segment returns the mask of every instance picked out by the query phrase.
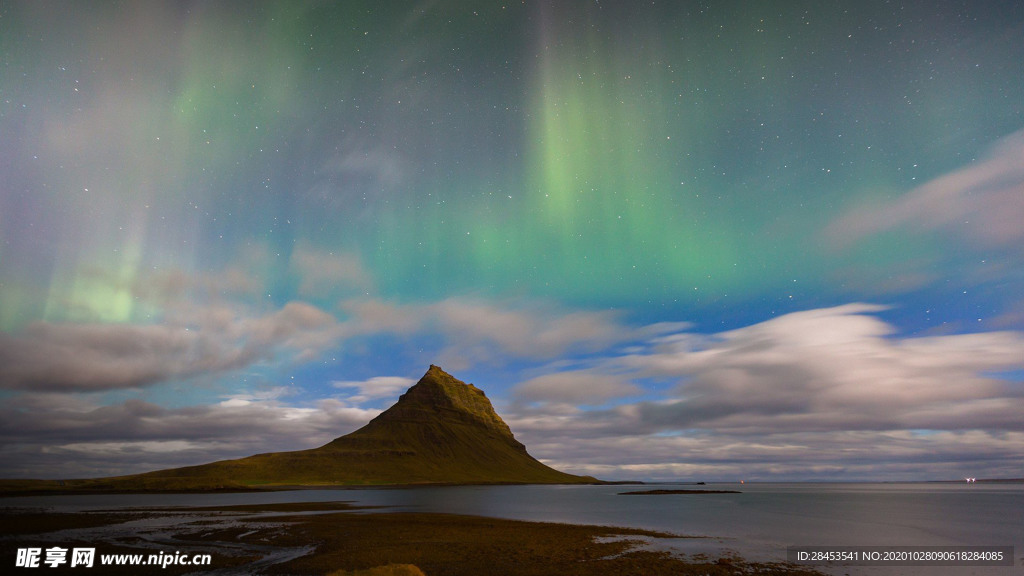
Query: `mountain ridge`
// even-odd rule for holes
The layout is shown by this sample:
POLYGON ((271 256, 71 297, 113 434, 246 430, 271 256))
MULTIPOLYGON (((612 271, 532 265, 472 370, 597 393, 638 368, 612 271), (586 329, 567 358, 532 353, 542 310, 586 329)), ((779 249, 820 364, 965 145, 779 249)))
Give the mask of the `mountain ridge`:
POLYGON ((447 484, 565 484, 602 483, 594 477, 573 475, 556 470, 533 458, 496 412, 483 391, 471 384, 465 383, 432 364, 422 378, 402 395, 397 402, 359 429, 316 448, 298 451, 265 453, 242 458, 118 477, 63 481, 60 486, 65 490, 154 491, 186 490, 222 490, 308 486, 345 486, 447 484))

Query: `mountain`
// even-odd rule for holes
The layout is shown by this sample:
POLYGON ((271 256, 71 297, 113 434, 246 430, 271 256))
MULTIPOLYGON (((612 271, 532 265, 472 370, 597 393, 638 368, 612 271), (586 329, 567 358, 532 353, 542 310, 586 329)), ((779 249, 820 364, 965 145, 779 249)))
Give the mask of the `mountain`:
POLYGON ((66 482, 66 489, 155 490, 221 489, 253 488, 294 485, 345 485, 547 483, 554 484, 599 483, 595 478, 571 475, 549 467, 530 456, 524 445, 515 439, 509 427, 498 415, 482 390, 458 380, 433 364, 423 377, 400 397, 399 401, 358 430, 318 448, 300 451, 259 454, 245 458, 121 477, 66 482))

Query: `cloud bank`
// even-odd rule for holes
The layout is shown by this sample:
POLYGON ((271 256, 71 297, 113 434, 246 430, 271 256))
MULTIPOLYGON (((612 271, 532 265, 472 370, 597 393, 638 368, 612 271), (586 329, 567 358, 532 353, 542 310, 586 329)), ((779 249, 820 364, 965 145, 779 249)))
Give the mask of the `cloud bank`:
MULTIPOLYGON (((335 313, 298 300, 275 309, 244 302, 254 283, 236 274, 190 280, 170 276, 140 285, 139 293, 163 306, 162 324, 82 324, 37 322, 0 337, 0 382, 7 395, 2 410, 0 463, 14 475, 47 476, 119 474, 322 444, 371 420, 379 404, 397 398, 415 379, 391 372, 356 380, 264 382, 258 387, 243 385, 240 376, 264 365, 308 367, 359 339, 384 335, 415 340, 456 375, 483 365, 520 376, 512 388, 487 390, 503 416, 532 453, 556 467, 606 478, 679 479, 883 479, 1011 475, 1024 466, 1024 426, 1016 408, 1024 398, 1020 372, 1024 367, 1024 333, 1005 331, 910 337, 880 318, 886 307, 860 303, 791 313, 729 331, 705 334, 682 322, 629 326, 617 313, 568 310, 553 305, 457 298, 411 305, 370 298, 342 300, 335 313), (231 377, 237 382, 217 401, 170 407, 137 394, 231 377), (238 298, 209 298, 208 293, 231 294, 226 285, 237 287, 238 298)), ((350 277, 344 266, 328 275, 350 277)))
POLYGON ((157 325, 105 324, 58 324, 37 321, 14 335, 0 333, 0 386, 6 389, 41 391, 93 391, 142 387, 169 380, 236 370, 284 351, 296 361, 307 361, 338 341, 340 334, 333 316, 309 304, 292 301, 279 310, 263 316, 245 317, 228 308, 207 308, 196 311, 201 324, 193 326, 173 322, 157 325))
POLYGON ((37 393, 5 401, 0 411, 0 463, 6 476, 66 478, 125 474, 247 456, 263 452, 316 447, 356 429, 378 414, 380 410, 364 409, 336 398, 325 398, 307 405, 292 405, 278 394, 252 395, 248 398, 232 397, 220 403, 172 408, 137 399, 107 405, 67 394, 37 393))
POLYGON ((601 403, 615 387, 604 377, 593 377, 589 388, 584 374, 556 372, 521 383, 516 392, 537 404, 516 404, 511 424, 530 447, 575 471, 624 477, 697 478, 788 477, 842 478, 850 473, 860 478, 958 476, 960 467, 975 469, 980 466, 998 474, 1018 475, 1012 467, 1024 464, 1024 424, 1016 408, 1024 398, 1024 384, 998 374, 1024 368, 1024 335, 1013 331, 924 337, 899 337, 894 327, 871 315, 882 310, 877 305, 853 304, 844 306, 793 313, 733 331, 709 335, 682 333, 651 339, 643 352, 602 359, 602 369, 636 381, 653 378, 674 383, 660 397, 601 409, 584 409, 601 403))

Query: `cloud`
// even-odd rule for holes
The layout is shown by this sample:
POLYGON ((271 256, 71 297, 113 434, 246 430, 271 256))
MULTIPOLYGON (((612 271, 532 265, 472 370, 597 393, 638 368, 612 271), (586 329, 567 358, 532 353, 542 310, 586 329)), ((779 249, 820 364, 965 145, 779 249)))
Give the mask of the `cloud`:
MULTIPOLYGON (((263 284, 248 272, 236 267, 230 267, 217 273, 207 274, 186 271, 181 269, 170 269, 143 275, 135 279, 131 289, 132 295, 148 304, 162 308, 170 306, 182 307, 191 304, 188 298, 198 298, 208 301, 221 301, 228 297, 241 297, 257 295, 263 290, 263 284)), ((250 256, 256 251, 249 249, 250 256)))
POLYGON ((922 478, 942 474, 958 477, 958 466, 991 471, 987 475, 1010 475, 1014 465, 1024 465, 1024 424, 1016 408, 1024 398, 1020 383, 996 377, 997 373, 1024 368, 1024 334, 1009 331, 922 337, 900 337, 891 325, 873 315, 884 308, 864 303, 793 313, 739 329, 715 334, 678 333, 650 339, 644 349, 601 361, 601 373, 614 373, 619 381, 654 378, 676 382, 665 396, 603 409, 584 409, 591 401, 576 370, 567 372, 565 391, 553 374, 546 376, 552 390, 546 390, 541 379, 524 389, 537 404, 516 404, 508 419, 518 436, 539 457, 553 457, 576 472, 595 473, 617 470, 616 478, 643 471, 646 478, 692 477, 687 474, 748 477, 755 471, 767 477, 890 477, 922 478))
POLYGON ((230 395, 223 401, 218 406, 229 407, 247 406, 255 402, 273 400, 294 394, 295 391, 288 387, 282 386, 278 386, 269 389, 256 391, 251 393, 235 394, 230 395))
POLYGON ((305 449, 322 445, 363 425, 381 411, 353 407, 336 399, 326 398, 304 407, 289 405, 281 401, 282 390, 251 394, 248 398, 235 397, 218 404, 169 408, 135 399, 112 405, 96 405, 79 397, 65 394, 28 394, 6 401, 0 410, 0 464, 6 476, 83 477, 133 473, 168 467, 195 464, 271 451, 305 449))
POLYGON ((244 340, 244 347, 262 351, 268 353, 275 348, 286 348, 293 351, 295 361, 309 361, 338 342, 343 333, 334 316, 312 305, 294 301, 288 303, 280 310, 270 315, 253 319, 246 319, 239 323, 239 340, 244 340))
POLYGON ((395 399, 417 381, 413 379, 395 376, 379 376, 362 381, 336 381, 331 383, 334 387, 342 389, 350 389, 354 388, 358 390, 359 394, 346 397, 347 403, 360 404, 368 401, 380 399, 395 399))
POLYGON ((609 479, 712 480, 724 481, 789 479, 810 480, 897 480, 954 479, 982 474, 986 477, 1017 477, 1024 461, 1020 448, 1024 433, 992 433, 983 431, 939 432, 926 435, 911 431, 873 432, 841 432, 802 434, 770 434, 766 436, 743 438, 724 435, 633 436, 567 441, 558 439, 549 440, 542 436, 517 431, 517 437, 528 446, 532 454, 563 470, 609 479))
POLYGON ((553 373, 540 376, 519 384, 513 391, 513 395, 520 401, 529 402, 561 402, 582 405, 599 405, 611 399, 639 394, 641 389, 628 381, 626 377, 598 373, 594 371, 580 370, 553 373))
POLYGON ((981 247, 1004 247, 1016 250, 1024 244, 1024 166, 1024 131, 1018 131, 999 142, 983 160, 929 182, 892 201, 853 209, 831 224, 826 232, 831 240, 841 246, 871 235, 902 227, 923 230, 946 230, 962 235, 981 247))
POLYGON ((572 350, 595 350, 604 348, 622 338, 625 328, 617 324, 615 314, 608 312, 565 312, 549 307, 502 308, 486 303, 454 299, 449 299, 429 307, 445 335, 449 336, 455 346, 467 346, 482 342, 490 343, 505 353, 521 357, 540 358, 551 358, 572 350))
POLYGON ((652 429, 708 428, 747 432, 926 428, 938 430, 1000 427, 1023 428, 1008 421, 1010 397, 1021 394, 1007 382, 985 375, 990 372, 1023 366, 1024 335, 1010 331, 917 338, 896 338, 893 327, 867 313, 879 308, 860 304, 794 313, 734 331, 718 334, 701 348, 683 347, 621 359, 642 373, 679 377, 674 402, 637 404, 635 417, 652 429))
POLYGON ((341 335, 337 321, 329 314, 309 304, 291 301, 281 309, 263 316, 249 317, 229 307, 195 307, 186 318, 179 317, 159 325, 103 324, 60 324, 37 322, 12 335, 0 332, 0 388, 41 391, 91 391, 141 387, 164 381, 235 370, 284 352, 294 361, 308 361, 337 342, 341 335))
POLYGON ((287 386, 230 394, 212 405, 169 408, 136 399, 109 405, 92 404, 91 395, 62 393, 129 387, 259 362, 261 358, 299 362, 355 335, 391 332, 413 336, 436 336, 439 349, 466 344, 471 360, 508 357, 532 361, 556 358, 497 401, 505 420, 535 456, 557 467, 607 478, 781 479, 919 478, 1010 475, 1024 465, 1024 425, 1016 408, 1024 398, 1022 383, 998 376, 1024 368, 1024 334, 1010 331, 919 337, 903 336, 878 316, 884 306, 856 304, 793 313, 727 332, 701 334, 682 324, 635 328, 619 326, 612 314, 563 311, 553 307, 503 306, 453 298, 439 303, 406 306, 370 300, 347 301, 345 323, 314 306, 296 302, 258 316, 221 302, 157 326, 35 324, 0 341, 0 374, 6 387, 20 390, 0 406, 0 464, 16 475, 98 475, 131 472, 317 445, 361 426, 378 412, 358 407, 362 403, 397 396, 414 381, 394 375, 330 383, 353 396, 298 403, 302 395, 287 386), (565 352, 596 350, 571 362, 562 362, 565 352), (630 345, 611 354, 610 346, 624 341, 630 345), (548 348, 527 341, 538 337, 548 348))
POLYGON ((566 311, 552 305, 514 303, 502 305, 466 298, 451 298, 436 303, 401 305, 370 299, 347 300, 341 307, 350 315, 350 331, 357 334, 389 332, 407 336, 421 332, 434 332, 443 335, 446 348, 441 353, 441 362, 447 366, 466 366, 477 361, 496 361, 501 358, 549 359, 573 352, 594 352, 636 337, 640 333, 619 323, 617 314, 605 311, 595 312, 566 311))
POLYGON ((39 322, 31 325, 16 336, 0 335, 0 386, 10 389, 45 390, 97 390, 143 386, 175 377, 187 377, 203 372, 217 372, 240 367, 255 360, 243 350, 225 349, 218 341, 175 327, 89 324, 85 325, 64 325, 39 322))

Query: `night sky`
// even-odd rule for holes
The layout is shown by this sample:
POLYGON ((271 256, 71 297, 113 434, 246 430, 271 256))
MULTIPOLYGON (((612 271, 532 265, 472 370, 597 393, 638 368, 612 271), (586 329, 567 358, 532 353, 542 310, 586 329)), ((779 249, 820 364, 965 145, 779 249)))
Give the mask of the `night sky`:
POLYGON ((433 2, 3 2, 0 15, 0 476, 61 478, 122 474, 317 445, 361 427, 435 364, 483 389, 532 455, 562 470, 609 479, 746 480, 896 480, 1024 476, 1024 5, 1018 2, 433 2))

